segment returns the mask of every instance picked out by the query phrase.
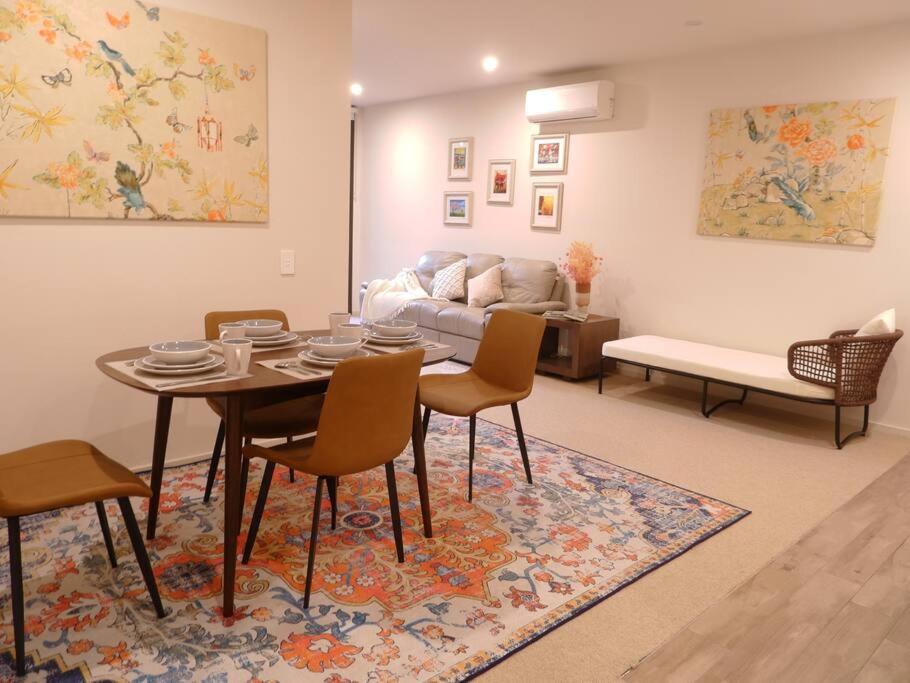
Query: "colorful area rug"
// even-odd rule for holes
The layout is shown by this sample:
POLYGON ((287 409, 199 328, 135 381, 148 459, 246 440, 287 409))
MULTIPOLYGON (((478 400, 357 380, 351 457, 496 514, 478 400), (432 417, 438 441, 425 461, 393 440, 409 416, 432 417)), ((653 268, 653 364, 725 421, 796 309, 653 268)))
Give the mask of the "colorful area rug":
MULTIPOLYGON (((84 506, 23 521, 28 656, 35 680, 235 681, 308 680, 328 682, 454 681, 470 678, 748 514, 743 509, 534 438, 527 439, 535 484, 525 482, 514 431, 479 420, 473 504, 466 501, 467 420, 434 418, 427 444, 435 538, 427 540, 421 533, 419 501, 409 453, 397 461, 406 559, 396 563, 383 469, 342 479, 339 489, 339 526, 331 532, 328 514, 323 514, 311 608, 303 610, 302 601, 314 479, 305 476, 290 484, 286 472, 277 472, 251 564, 238 567, 237 612, 227 620, 220 614, 222 513, 219 500, 203 504, 206 463, 168 469, 157 539, 148 545, 168 616, 156 621, 115 505, 109 511, 121 566, 110 569, 93 506, 84 506)), ((0 680, 12 674, 12 641, 7 548, 0 548, 0 680)), ((245 534, 258 488, 259 469, 252 470, 243 526, 245 534)))

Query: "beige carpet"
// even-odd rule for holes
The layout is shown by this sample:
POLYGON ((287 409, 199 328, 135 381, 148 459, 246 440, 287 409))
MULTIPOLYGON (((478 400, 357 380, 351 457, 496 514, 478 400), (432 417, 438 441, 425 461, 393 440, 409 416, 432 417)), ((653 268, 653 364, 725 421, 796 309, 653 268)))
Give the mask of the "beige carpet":
MULTIPOLYGON (((797 403, 779 400, 760 400, 744 407, 723 407, 708 421, 699 414, 700 387, 693 382, 684 388, 642 382, 622 375, 607 379, 604 396, 596 395, 596 382, 574 383, 538 376, 533 395, 521 405, 523 425, 527 433, 752 510, 752 515, 647 576, 503 662, 482 677, 486 681, 612 681, 676 633, 701 612, 734 589, 910 451, 910 438, 881 430, 849 444, 842 452, 831 445, 832 408, 812 408, 813 417, 792 412, 797 403)), ((482 417, 511 427, 511 414, 508 408, 485 411, 482 417)), ((450 363, 438 371, 452 371, 450 363)))

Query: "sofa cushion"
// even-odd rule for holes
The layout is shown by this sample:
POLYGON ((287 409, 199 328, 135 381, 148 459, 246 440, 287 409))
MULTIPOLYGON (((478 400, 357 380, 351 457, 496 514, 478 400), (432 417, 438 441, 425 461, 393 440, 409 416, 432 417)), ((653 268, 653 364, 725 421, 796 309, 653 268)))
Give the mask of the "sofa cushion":
POLYGON ((439 331, 480 340, 483 336, 484 328, 487 316, 487 310, 479 307, 461 306, 456 307, 452 306, 439 311, 437 318, 437 327, 439 331))
POLYGON ((468 305, 474 307, 485 307, 502 300, 503 296, 501 277, 501 269, 500 265, 495 265, 486 271, 468 280, 467 285, 467 295, 468 305))
POLYGON ((867 336, 887 334, 893 334, 896 329, 896 320, 895 309, 892 308, 876 316, 859 328, 854 336, 867 336))
POLYGON ((434 276, 433 284, 432 297, 456 301, 465 297, 466 284, 465 280, 466 264, 466 259, 462 259, 440 270, 434 276))
POLYGON ((502 256, 491 254, 476 253, 470 254, 467 258, 467 264, 466 279, 469 280, 488 271, 492 267, 502 264, 504 260, 502 256))
POLYGON ((409 303, 405 309, 397 316, 398 318, 412 321, 423 327, 431 329, 438 329, 437 322, 437 317, 441 310, 451 307, 463 308, 465 304, 457 302, 430 300, 418 300, 409 303))
POLYGON ((506 258, 502 265, 502 282, 505 302, 512 303, 536 303, 550 300, 558 275, 556 264, 550 261, 519 258, 506 258))
POLYGON ((417 275, 421 285, 426 292, 433 292, 433 282, 436 272, 462 259, 467 258, 466 255, 459 252, 447 251, 426 251, 420 258, 416 267, 417 275))

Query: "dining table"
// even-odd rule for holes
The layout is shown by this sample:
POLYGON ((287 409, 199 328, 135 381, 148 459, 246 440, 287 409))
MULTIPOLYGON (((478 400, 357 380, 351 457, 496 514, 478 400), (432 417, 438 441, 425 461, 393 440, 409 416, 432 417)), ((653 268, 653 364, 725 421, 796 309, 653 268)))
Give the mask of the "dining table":
MULTIPOLYGON (((173 403, 174 399, 222 399, 225 405, 223 588, 223 617, 233 616, 238 536, 240 532, 243 499, 246 493, 241 490, 241 477, 244 405, 264 393, 285 395, 289 399, 326 392, 331 376, 331 369, 312 374, 305 372, 283 372, 264 366, 258 362, 296 357, 300 347, 291 348, 257 349, 252 356, 247 376, 238 379, 229 377, 200 384, 153 387, 123 369, 123 362, 136 360, 148 355, 148 347, 136 347, 109 352, 97 358, 96 365, 102 373, 125 386, 157 396, 157 409, 152 450, 150 481, 152 492, 148 514, 146 534, 149 540, 155 537, 173 403)), ((419 391, 415 399, 412 427, 412 445, 424 533, 427 538, 432 538, 432 519, 424 447, 424 437, 420 411, 419 391)), ((456 348, 441 343, 424 342, 424 366, 445 362, 456 354, 456 348)), ((375 354, 393 353, 404 347, 382 347, 369 345, 365 347, 375 354)), ((296 332, 301 339, 328 334, 328 330, 306 330, 296 332)), ((217 342, 213 342, 213 350, 218 351, 217 342)))

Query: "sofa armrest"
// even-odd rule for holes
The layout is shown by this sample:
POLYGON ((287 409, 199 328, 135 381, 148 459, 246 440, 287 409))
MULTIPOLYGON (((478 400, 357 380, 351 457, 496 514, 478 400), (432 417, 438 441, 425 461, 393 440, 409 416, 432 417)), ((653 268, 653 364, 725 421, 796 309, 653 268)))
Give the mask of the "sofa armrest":
POLYGON ((515 303, 501 302, 495 303, 487 307, 487 311, 491 312, 502 309, 533 314, 542 314, 548 311, 560 311, 568 309, 567 303, 560 301, 546 301, 548 302, 530 303, 515 303))

